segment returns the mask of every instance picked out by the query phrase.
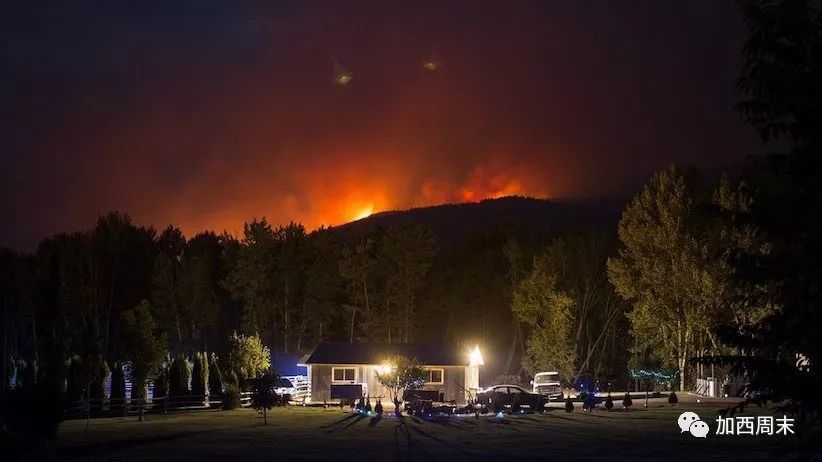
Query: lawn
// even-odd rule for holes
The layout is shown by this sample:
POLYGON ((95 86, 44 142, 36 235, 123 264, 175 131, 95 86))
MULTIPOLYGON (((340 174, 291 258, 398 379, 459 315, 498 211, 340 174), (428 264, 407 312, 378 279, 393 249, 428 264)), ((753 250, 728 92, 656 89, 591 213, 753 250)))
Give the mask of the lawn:
POLYGON ((393 417, 373 418, 332 409, 291 407, 274 409, 270 414, 268 425, 263 425, 262 417, 252 410, 194 412, 164 415, 149 415, 142 424, 133 417, 97 419, 92 422, 92 432, 86 433, 84 420, 63 422, 57 440, 35 456, 37 460, 113 460, 136 461, 217 460, 231 459, 236 461, 290 459, 424 460, 428 459, 471 460, 508 456, 520 458, 581 459, 602 458, 625 460, 644 458, 703 461, 708 460, 779 460, 793 457, 793 442, 774 436, 714 436, 716 404, 682 403, 674 409, 659 403, 645 410, 639 402, 635 409, 629 412, 580 412, 578 407, 572 414, 556 409, 545 415, 493 417, 457 417, 428 421, 406 416, 401 420, 393 417), (707 439, 698 439, 687 433, 680 434, 676 418, 686 410, 697 412, 712 427, 707 439))

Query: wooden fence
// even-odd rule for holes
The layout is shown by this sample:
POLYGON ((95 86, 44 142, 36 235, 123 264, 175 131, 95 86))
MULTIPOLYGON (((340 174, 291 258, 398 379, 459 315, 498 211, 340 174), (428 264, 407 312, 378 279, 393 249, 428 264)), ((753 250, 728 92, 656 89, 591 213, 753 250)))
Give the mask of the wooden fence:
MULTIPOLYGON (((130 415, 138 415, 142 405, 143 413, 165 413, 177 411, 191 411, 215 409, 221 409, 224 395, 193 395, 152 397, 141 400, 136 398, 114 399, 103 399, 81 400, 70 403, 66 408, 64 414, 64 418, 108 417, 130 415)), ((240 392, 240 407, 251 407, 251 392, 240 392)))

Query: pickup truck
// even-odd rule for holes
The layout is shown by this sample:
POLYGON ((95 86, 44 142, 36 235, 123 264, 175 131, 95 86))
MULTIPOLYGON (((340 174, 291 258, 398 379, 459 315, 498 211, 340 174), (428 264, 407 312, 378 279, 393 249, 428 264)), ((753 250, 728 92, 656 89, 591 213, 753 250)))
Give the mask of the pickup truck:
POLYGON ((531 383, 533 388, 531 393, 547 396, 553 400, 562 399, 562 390, 558 372, 537 372, 531 383))

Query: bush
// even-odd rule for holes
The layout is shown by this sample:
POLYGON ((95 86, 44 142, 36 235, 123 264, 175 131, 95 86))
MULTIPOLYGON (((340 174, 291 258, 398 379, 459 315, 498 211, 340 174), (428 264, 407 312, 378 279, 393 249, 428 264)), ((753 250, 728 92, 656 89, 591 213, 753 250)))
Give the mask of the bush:
POLYGON ((223 409, 229 410, 232 409, 239 408, 241 404, 240 401, 240 391, 238 386, 233 383, 229 383, 226 387, 225 393, 223 397, 222 405, 223 409))
POLYGON ((125 400, 126 396, 125 385, 125 377, 122 363, 116 362, 112 371, 111 380, 110 409, 115 412, 119 413, 123 413, 125 409, 125 400))
POLYGON ((570 394, 569 394, 566 399, 565 405, 565 409, 567 413, 572 413, 574 409, 574 405, 571 398, 570 394))
POLYGON ((678 399, 675 393, 673 392, 671 392, 668 398, 668 403, 672 405, 673 406, 678 403, 678 399))
POLYGON ((52 438, 56 436, 57 428, 62 420, 63 408, 63 396, 62 387, 59 383, 51 381, 47 382, 40 381, 36 383, 28 383, 21 387, 16 387, 8 392, 8 427, 11 431, 30 439, 52 438))
POLYGON ((626 392, 623 401, 623 406, 625 409, 629 409, 632 405, 632 400, 629 393, 626 392))
POLYGON ((223 391, 223 384, 222 375, 218 363, 218 358, 213 352, 209 358, 208 369, 208 382, 209 394, 214 395, 220 395, 223 391))
POLYGON ((605 406, 608 411, 611 411, 614 406, 613 400, 610 393, 608 393, 608 394, 605 401, 605 406))
POLYGON ((195 396, 204 396, 206 393, 206 387, 208 383, 208 374, 207 353, 195 353, 194 358, 194 362, 191 385, 191 393, 195 396))

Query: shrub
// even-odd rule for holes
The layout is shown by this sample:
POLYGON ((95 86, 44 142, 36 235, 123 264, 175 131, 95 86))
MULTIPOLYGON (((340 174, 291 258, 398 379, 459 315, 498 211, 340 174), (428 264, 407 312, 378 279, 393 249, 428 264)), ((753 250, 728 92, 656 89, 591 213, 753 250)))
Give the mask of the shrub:
POLYGON ((238 385, 234 383, 229 383, 226 388, 223 398, 222 405, 223 409, 229 410, 232 409, 239 408, 241 404, 240 401, 240 391, 238 385))
POLYGON ((382 416, 383 412, 383 407, 381 403, 381 400, 378 398, 376 403, 374 407, 374 411, 378 416, 382 416))
POLYGON ((569 394, 566 399, 565 405, 565 409, 567 413, 572 413, 574 409, 574 405, 571 398, 570 394, 569 394))
POLYGON ((195 353, 194 358, 194 363, 191 384, 191 393, 195 396, 204 396, 206 393, 206 387, 208 383, 208 374, 207 353, 195 353))
POLYGON ((208 383, 209 393, 212 395, 218 395, 222 393, 223 389, 223 383, 221 371, 219 367, 217 356, 213 353, 210 356, 208 366, 208 383))
POLYGON ((625 409, 629 409, 632 405, 632 400, 629 393, 626 392, 623 401, 623 406, 625 409))
POLYGON ((613 400, 610 393, 608 393, 608 394, 605 401, 605 406, 608 411, 611 411, 614 406, 613 401, 613 400))
POLYGON ((675 393, 673 392, 671 392, 668 398, 668 403, 672 405, 670 406, 673 406, 678 403, 678 399, 675 393))
POLYGON ((117 413, 123 413, 125 409, 125 400, 126 396, 125 387, 125 376, 122 363, 116 362, 112 371, 111 380, 110 407, 111 410, 117 413))

